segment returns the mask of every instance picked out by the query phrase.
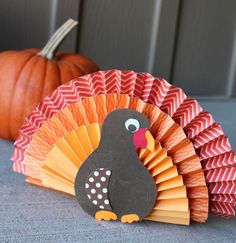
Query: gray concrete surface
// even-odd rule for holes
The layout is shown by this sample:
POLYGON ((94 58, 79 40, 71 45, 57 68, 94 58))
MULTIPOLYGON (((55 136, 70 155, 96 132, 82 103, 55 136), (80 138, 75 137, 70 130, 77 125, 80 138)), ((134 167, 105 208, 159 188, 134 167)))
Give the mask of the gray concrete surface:
MULTIPOLYGON (((124 225, 118 222, 97 222, 82 211, 75 198, 59 193, 36 187, 25 183, 23 175, 13 173, 11 169, 12 163, 9 158, 13 150, 13 146, 12 142, 0 139, 0 242, 223 242, 236 242, 236 219, 227 220, 216 217, 210 217, 206 224, 192 223, 190 227, 151 222, 146 222, 129 225, 124 225)), ((204 108, 212 112, 216 120, 224 126, 225 131, 230 137, 234 149, 236 149, 236 102, 201 102, 204 108)))

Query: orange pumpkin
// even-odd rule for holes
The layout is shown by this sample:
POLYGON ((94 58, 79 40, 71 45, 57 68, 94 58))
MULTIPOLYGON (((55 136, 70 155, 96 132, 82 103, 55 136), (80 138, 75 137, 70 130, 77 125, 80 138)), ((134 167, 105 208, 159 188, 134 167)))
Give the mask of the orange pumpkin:
POLYGON ((84 56, 71 53, 56 53, 57 48, 66 36, 77 23, 75 20, 70 19, 55 32, 46 45, 41 51, 38 49, 28 49, 20 51, 5 51, 0 54, 0 87, 1 91, 0 98, 0 137, 15 140, 18 135, 19 128, 24 123, 25 119, 31 112, 36 104, 59 86, 75 77, 94 72, 98 70, 97 65, 92 61, 84 56))

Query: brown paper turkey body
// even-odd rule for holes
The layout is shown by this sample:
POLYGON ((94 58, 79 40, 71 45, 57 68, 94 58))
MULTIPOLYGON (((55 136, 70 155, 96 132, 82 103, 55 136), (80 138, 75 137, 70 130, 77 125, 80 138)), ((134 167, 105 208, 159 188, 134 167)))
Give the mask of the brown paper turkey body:
POLYGON ((154 221, 188 225, 190 221, 205 222, 210 213, 228 218, 235 216, 236 192, 236 159, 228 140, 219 124, 215 122, 210 113, 203 111, 197 101, 186 96, 181 89, 170 84, 163 79, 154 77, 146 73, 137 73, 130 71, 109 70, 97 72, 77 78, 61 86, 39 104, 28 118, 25 124, 21 129, 19 138, 15 142, 15 151, 12 156, 14 170, 27 176, 26 182, 75 195, 84 210, 99 220, 106 219, 119 219, 123 222, 131 222, 144 219, 154 221), (155 139, 151 150, 146 148, 151 140, 151 136, 155 139), (150 130, 152 136, 148 135, 146 128, 150 130), (140 128, 135 131, 138 123, 140 128), (108 122, 114 116, 114 121, 108 122), (139 147, 136 154, 135 147, 139 147), (128 116, 122 115, 127 112, 128 116))
POLYGON ((127 109, 119 109, 110 113, 106 118, 102 127, 101 138, 99 146, 86 160, 80 168, 75 181, 75 191, 78 201, 85 211, 100 220, 102 219, 107 220, 120 218, 122 222, 131 222, 143 219, 152 211, 156 200, 157 191, 155 183, 152 177, 138 157, 135 147, 142 148, 154 149, 154 140, 147 129, 149 127, 149 123, 146 117, 140 113, 127 109))

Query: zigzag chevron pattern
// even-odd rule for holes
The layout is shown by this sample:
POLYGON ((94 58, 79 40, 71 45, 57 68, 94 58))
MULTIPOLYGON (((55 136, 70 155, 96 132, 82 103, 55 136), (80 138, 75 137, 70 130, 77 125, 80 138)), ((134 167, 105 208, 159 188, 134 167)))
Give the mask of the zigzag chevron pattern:
POLYGON ((231 217, 235 216, 234 204, 232 203, 215 202, 212 202, 212 207, 211 212, 218 214, 220 213, 218 212, 222 212, 225 217, 231 217))
POLYGON ((221 136, 213 140, 206 144, 201 147, 200 148, 198 154, 199 152, 200 159, 205 159, 223 154, 226 152, 227 152, 231 151, 231 147, 227 136, 223 135, 221 135, 221 136))
POLYGON ((196 100, 195 100, 191 98, 186 98, 173 115, 172 117, 177 123, 183 127, 184 127, 192 121, 202 110, 202 109, 196 100))
MULTIPOLYGON (((11 160, 13 160, 15 164, 16 163, 21 163, 24 161, 25 155, 24 157, 25 153, 25 150, 24 150, 20 148, 16 148, 11 157, 11 160)), ((22 173, 24 172, 18 171, 22 173)))
POLYGON ((206 111, 202 111, 187 125, 184 129, 189 139, 190 139, 196 136, 201 132, 206 129, 210 126, 215 122, 213 118, 210 113, 206 111))
POLYGON ((236 167, 232 167, 228 168, 229 167, 224 167, 222 168, 215 169, 213 170, 205 171, 205 176, 207 181, 210 182, 218 182, 231 181, 235 181, 236 179, 236 167))
POLYGON ((28 117, 28 122, 35 126, 36 128, 40 128, 43 122, 47 120, 47 116, 46 118, 37 108, 32 112, 30 117, 28 117))
POLYGON ((186 96, 182 89, 178 88, 174 86, 170 86, 170 87, 160 107, 162 110, 171 116, 173 116, 173 115, 186 98, 186 96))
POLYGON ((74 103, 76 102, 80 99, 76 88, 77 86, 77 81, 71 80, 73 81, 70 81, 67 85, 63 85, 58 88, 59 91, 63 96, 64 101, 68 104, 70 103, 74 103))
POLYGON ((18 138, 16 142, 13 144, 17 147, 19 147, 23 149, 26 149, 30 141, 31 141, 29 137, 24 136, 23 134, 19 134, 18 138))
POLYGON ((202 167, 204 170, 208 170, 228 166, 236 165, 236 157, 234 152, 232 151, 228 152, 205 160, 202 160, 202 167))
POLYGON ((162 103, 166 97, 167 93, 171 86, 168 82, 163 79, 159 78, 156 78, 153 83, 152 88, 149 95, 148 102, 149 103, 153 104, 159 107, 161 107, 162 103))
MULTIPOLYGON (((36 130, 36 127, 32 124, 27 121, 21 128, 20 133, 21 134, 25 135, 24 136, 24 138, 28 137, 30 140, 33 134, 36 130)), ((18 138, 16 141, 17 144, 18 140, 18 138)))
POLYGON ((144 101, 147 102, 148 99, 150 94, 151 89, 155 79, 154 77, 147 73, 145 74, 137 75, 137 80, 142 80, 143 78, 144 82, 142 94, 140 98, 144 101), (140 76, 142 77, 139 77, 140 76))
MULTIPOLYGON (((156 78, 147 73, 138 73, 131 71, 108 70, 110 71, 99 71, 95 73, 76 78, 61 86, 41 102, 27 119, 26 123, 22 127, 18 138, 15 143, 16 148, 12 156, 12 160, 14 160, 14 170, 18 172, 25 173, 25 169, 23 163, 25 159, 25 151, 32 138, 35 131, 42 126, 43 122, 59 111, 64 108, 69 104, 72 104, 84 98, 101 94, 119 93, 140 98, 146 102, 156 105, 163 111, 170 115, 184 130, 187 136, 193 143, 194 148, 198 151, 202 164, 206 174, 206 179, 209 184, 210 195, 213 202, 217 200, 218 204, 210 206, 211 211, 218 215, 227 216, 227 213, 231 215, 232 211, 220 202, 226 202, 226 200, 234 198, 236 192, 235 179, 232 175, 234 169, 225 169, 224 167, 231 167, 236 165, 235 153, 231 149, 228 139, 224 134, 222 128, 214 120, 209 112, 203 111, 197 101, 188 97, 181 89, 170 84, 165 80, 161 78, 156 78), (213 182, 221 179, 226 180, 230 178, 223 176, 226 171, 232 174, 230 177, 233 181, 213 182), (218 180, 216 174, 212 170, 217 169, 218 180), (223 168, 218 170, 217 168, 223 168)), ((188 185, 198 185, 197 176, 195 181, 189 181, 185 178, 188 185)), ((178 168, 183 171, 186 169, 183 162, 178 168)))
POLYGON ((213 140, 218 137, 224 134, 224 133, 220 125, 216 123, 214 123, 214 124, 204 130, 192 139, 194 146, 196 149, 206 144, 212 140, 213 140))
POLYGON ((211 183, 208 188, 210 193, 215 194, 230 194, 235 195, 236 193, 236 184, 232 181, 228 181, 226 182, 219 182, 211 183))
POLYGON ((236 195, 228 194, 229 195, 221 194, 213 194, 210 199, 213 201, 221 202, 230 203, 236 203, 236 195))
POLYGON ((106 85, 106 89, 107 93, 120 93, 121 81, 121 73, 120 71, 116 72, 108 71, 105 75, 106 85))
POLYGON ((135 72, 125 71, 123 73, 122 71, 121 78, 121 88, 120 90, 121 94, 128 94, 130 96, 134 96, 133 93, 134 95, 136 81, 137 77, 137 74, 135 72))
POLYGON ((13 171, 17 172, 21 172, 21 173, 25 174, 25 166, 21 163, 13 163, 13 171))

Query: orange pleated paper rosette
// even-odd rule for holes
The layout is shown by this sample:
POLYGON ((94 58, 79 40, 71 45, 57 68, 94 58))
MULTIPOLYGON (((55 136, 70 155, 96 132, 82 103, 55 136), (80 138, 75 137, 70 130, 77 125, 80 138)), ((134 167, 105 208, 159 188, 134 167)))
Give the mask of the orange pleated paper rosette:
POLYGON ((227 137, 219 124, 215 122, 210 113, 203 110, 197 101, 187 96, 181 89, 170 84, 162 78, 156 78, 147 73, 138 73, 131 71, 108 70, 110 71, 100 71, 77 78, 57 88, 53 93, 38 104, 21 129, 20 134, 15 143, 15 150, 12 156, 14 171, 25 174, 27 182, 74 195, 74 180, 77 172, 81 165, 86 159, 97 147, 100 141, 101 127, 107 114, 116 109, 133 109, 146 115, 152 125, 150 130, 155 140, 155 148, 153 152, 143 149, 138 150, 139 157, 156 182, 158 194, 156 203, 151 213, 145 218, 149 220, 180 224, 189 224, 190 220, 198 222, 206 222, 209 212, 220 216, 231 217, 235 215, 236 193, 236 163, 235 154, 232 150, 227 137))

